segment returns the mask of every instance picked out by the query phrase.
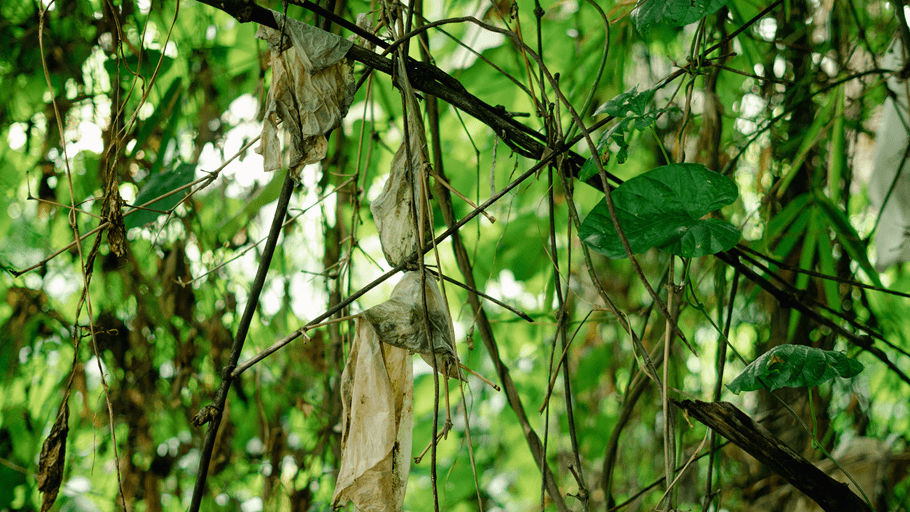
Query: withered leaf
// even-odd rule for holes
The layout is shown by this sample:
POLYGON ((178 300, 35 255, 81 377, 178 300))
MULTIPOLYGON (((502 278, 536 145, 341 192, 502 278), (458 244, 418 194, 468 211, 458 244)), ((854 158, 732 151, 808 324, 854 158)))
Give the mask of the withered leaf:
POLYGON ((68 432, 68 420, 69 414, 67 393, 57 418, 48 436, 44 441, 40 455, 37 479, 39 491, 44 494, 41 512, 45 512, 50 509, 55 501, 62 482, 65 463, 66 443, 68 432))
POLYGON ((204 407, 198 411, 196 415, 191 419, 191 424, 198 427, 210 422, 218 415, 218 408, 211 404, 204 407))
POLYGON ((110 224, 107 231, 108 240, 111 250, 119 257, 123 257, 126 253, 126 232, 122 210, 123 201, 120 195, 119 190, 115 188, 110 195, 108 199, 110 210, 107 216, 107 220, 110 224))

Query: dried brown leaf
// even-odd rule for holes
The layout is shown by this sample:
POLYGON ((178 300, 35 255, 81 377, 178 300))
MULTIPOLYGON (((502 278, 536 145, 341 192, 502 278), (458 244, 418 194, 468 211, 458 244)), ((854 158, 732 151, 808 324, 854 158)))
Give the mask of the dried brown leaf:
POLYGON ((109 198, 110 211, 107 218, 110 223, 107 232, 108 239, 111 250, 119 257, 123 257, 126 253, 126 230, 123 217, 122 209, 123 201, 118 189, 114 189, 109 198))
POLYGON ((40 455, 37 478, 38 488, 44 495, 42 504, 41 512, 45 512, 50 509, 55 501, 62 482, 65 463, 66 443, 68 432, 68 420, 69 414, 68 393, 61 406, 61 411, 48 436, 44 441, 40 455))

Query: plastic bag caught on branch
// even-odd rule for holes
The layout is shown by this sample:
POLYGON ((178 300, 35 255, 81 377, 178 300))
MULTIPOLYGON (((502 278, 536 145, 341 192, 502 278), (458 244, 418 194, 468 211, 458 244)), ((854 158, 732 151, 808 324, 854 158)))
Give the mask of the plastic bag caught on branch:
POLYGON ((272 81, 268 96, 260 146, 255 150, 264 156, 264 171, 271 171, 288 166, 293 177, 298 178, 303 166, 320 161, 326 157, 327 143, 324 135, 339 125, 352 102, 356 86, 353 75, 353 64, 345 57, 353 42, 271 10, 279 26, 284 28, 284 33, 265 26, 259 26, 256 37, 267 42, 271 51, 272 81), (279 124, 291 137, 287 161, 282 158, 279 139, 279 124))
MULTIPOLYGON (((886 98, 880 127, 876 135, 876 152, 873 171, 869 185, 869 194, 874 208, 880 212, 880 219, 875 235, 877 253, 876 270, 882 272, 890 266, 910 260, 910 164, 905 159, 905 151, 910 140, 910 112, 908 98, 908 82, 892 75, 887 81, 888 88, 895 96, 886 98)), ((899 70, 904 68, 904 54, 900 37, 896 37, 887 50, 883 62, 883 68, 899 70)))
POLYGON ((419 272, 405 272, 404 276, 394 289, 389 300, 363 312, 363 317, 372 325, 381 342, 417 353, 432 367, 432 354, 428 339, 432 339, 437 361, 436 369, 441 373, 445 371, 451 377, 457 378, 458 374, 453 343, 454 337, 452 323, 443 297, 432 276, 427 276, 425 286, 427 317, 430 335, 428 336, 422 320, 424 305, 420 291, 421 277, 419 272))
POLYGON ((341 462, 332 505, 336 509, 351 501, 360 512, 385 512, 401 510, 410 466, 413 420, 413 374, 410 354, 408 350, 381 343, 370 322, 358 318, 352 349, 342 375, 342 390, 343 414, 342 421, 341 462))
MULTIPOLYGON (((413 212, 420 212, 419 207, 422 187, 424 182, 422 174, 428 165, 426 149, 426 141, 423 123, 418 114, 419 110, 413 109, 408 116, 408 130, 410 145, 403 143, 393 157, 390 174, 379 197, 370 206, 376 224, 385 258, 390 265, 396 266, 418 249, 418 234, 414 231, 418 223, 413 221, 413 212), (415 197, 418 201, 418 207, 411 209, 415 197), (410 152, 410 164, 407 160, 410 152)), ((424 242, 429 241, 432 234, 428 218, 424 215, 424 242)))

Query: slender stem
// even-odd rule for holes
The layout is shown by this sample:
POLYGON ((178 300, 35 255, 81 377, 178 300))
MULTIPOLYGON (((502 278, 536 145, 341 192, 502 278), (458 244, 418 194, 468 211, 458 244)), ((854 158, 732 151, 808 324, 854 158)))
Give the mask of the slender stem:
MULTIPOLYGON (((228 365, 223 368, 221 383, 211 404, 204 409, 206 413, 201 417, 211 418, 207 431, 200 457, 196 480, 190 505, 189 512, 198 512, 200 507, 213 450, 231 383, 238 377, 233 373, 239 359, 254 313, 257 308, 260 296, 277 243, 293 192, 294 182, 289 171, 285 178, 269 233, 269 237, 264 248, 257 273, 250 290, 249 296, 232 347, 228 365)), ((194 423, 198 422, 194 417, 194 423)))
MULTIPOLYGON (((669 508, 674 510, 676 505, 675 494, 672 490, 672 485, 674 481, 674 469, 676 465, 676 454, 673 416, 670 408, 668 392, 669 386, 669 375, 671 346, 673 338, 672 324, 675 319, 667 317, 663 350, 664 357, 661 393, 661 397, 664 420, 664 433, 665 480, 667 484, 667 495, 669 499, 669 508)), ((675 282, 674 278, 675 256, 670 254, 667 288, 667 307, 672 313, 675 294, 675 282)))

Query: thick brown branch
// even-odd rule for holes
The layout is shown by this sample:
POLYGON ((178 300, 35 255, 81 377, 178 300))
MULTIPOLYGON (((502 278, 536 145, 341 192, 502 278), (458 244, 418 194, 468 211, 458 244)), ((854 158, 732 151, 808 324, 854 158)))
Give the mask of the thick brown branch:
POLYGON ((674 404, 686 411, 689 416, 697 419, 734 443, 818 503, 827 512, 872 512, 867 503, 849 489, 847 485, 835 480, 795 452, 788 446, 743 412, 728 402, 707 402, 687 400, 680 402, 674 400, 674 404))
MULTIPOLYGON (((517 153, 523 156, 538 160, 548 153, 544 136, 508 116, 504 108, 490 105, 468 92, 460 82, 435 66, 408 59, 407 72, 412 86, 416 89, 435 96, 447 102, 481 121, 495 131, 497 135, 517 153)), ((254 3, 243 0, 198 0, 201 2, 223 11, 241 22, 255 22, 279 30, 277 23, 269 10, 254 3)), ((364 48, 354 45, 347 55, 354 60, 388 75, 393 75, 394 66, 393 61, 364 48)), ((586 158, 574 152, 567 152, 567 167, 573 176, 577 176, 586 158)), ((598 189, 603 189, 598 179, 590 179, 587 183, 598 189)), ((617 184, 622 182, 611 174, 610 178, 617 184)))

